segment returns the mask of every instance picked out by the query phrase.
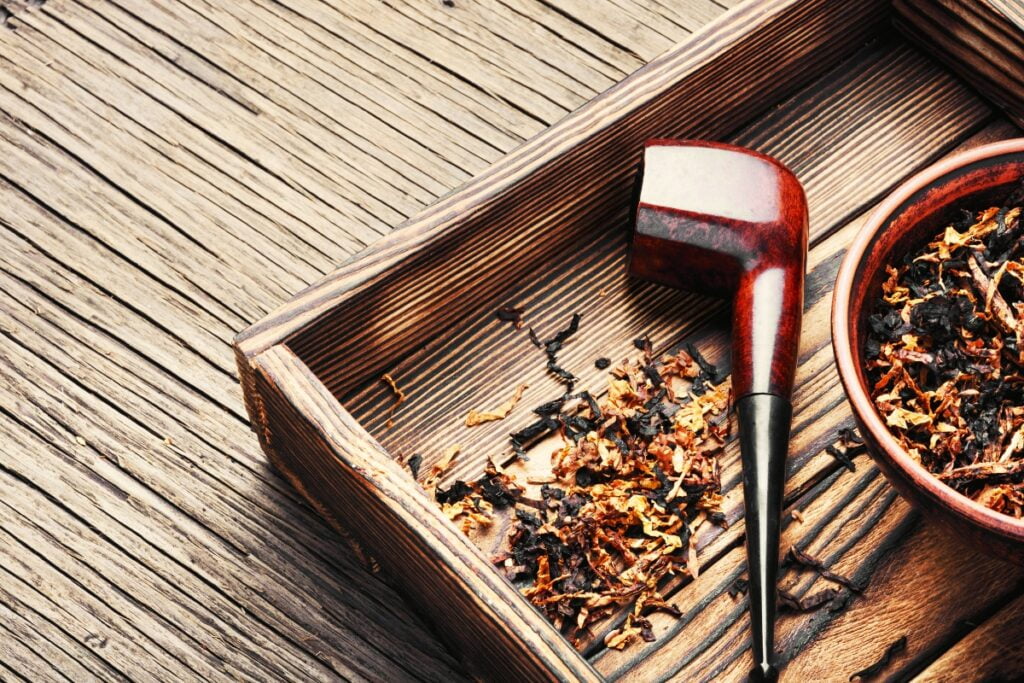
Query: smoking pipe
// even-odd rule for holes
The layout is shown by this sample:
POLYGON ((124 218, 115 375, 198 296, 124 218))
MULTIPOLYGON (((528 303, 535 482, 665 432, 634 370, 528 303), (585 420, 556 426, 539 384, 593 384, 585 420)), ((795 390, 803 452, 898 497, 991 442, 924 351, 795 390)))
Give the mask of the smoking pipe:
POLYGON ((772 681, 777 675, 774 641, 782 499, 792 411, 790 400, 793 388, 803 304, 803 286, 807 253, 808 213, 804 191, 794 174, 770 157, 736 146, 698 141, 652 140, 646 144, 639 181, 630 267, 631 275, 703 294, 732 298, 732 387, 739 428, 745 504, 750 610, 755 666, 750 678, 772 681))

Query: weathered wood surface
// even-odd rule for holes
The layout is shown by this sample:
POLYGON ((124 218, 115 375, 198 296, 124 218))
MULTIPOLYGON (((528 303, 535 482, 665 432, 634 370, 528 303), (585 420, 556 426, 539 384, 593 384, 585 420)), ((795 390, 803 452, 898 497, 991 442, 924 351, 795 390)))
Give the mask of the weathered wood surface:
POLYGON ((462 670, 388 585, 370 573, 264 460, 245 421, 229 339, 242 328, 416 211, 638 67, 735 2, 616 0, 474 0, 323 3, 316 0, 145 3, 92 0, 3 0, 0 15, 0 413, 0 680, 159 679, 458 679, 462 670))
MULTIPOLYGON (((3 0, 0 58, 0 439, 0 680, 189 679, 459 679, 463 671, 389 586, 371 574, 265 462, 244 419, 229 342, 231 335, 443 193, 638 67, 735 2, 607 0, 477 0, 326 3, 315 0, 132 3, 121 0, 3 0)), ((913 50, 873 47, 861 52, 844 75, 825 82, 818 101, 789 103, 734 138, 782 156, 808 182, 817 232, 801 373, 804 385, 788 505, 803 512, 786 535, 858 578, 871 578, 867 593, 838 613, 787 616, 782 633, 791 679, 837 679, 871 663, 898 635, 909 634, 909 647, 887 673, 933 680, 963 679, 965 661, 977 662, 976 675, 1013 678, 1022 668, 1019 646, 992 649, 995 638, 1020 630, 1021 572, 956 551, 947 538, 917 519, 865 459, 849 474, 820 451, 847 416, 827 345, 827 288, 844 245, 865 211, 893 181, 953 147, 1016 134, 959 84, 913 50), (865 101, 852 118, 843 105, 854 97, 865 101), (854 151, 855 166, 836 173, 854 151)), ((593 660, 602 673, 676 672, 683 679, 742 675, 746 616, 724 589, 742 570, 742 523, 708 540, 704 554, 715 563, 702 581, 677 585, 674 600, 693 605, 684 624, 660 619, 658 631, 679 630, 650 648, 602 655, 593 660)), ((666 344, 671 334, 698 334, 720 355, 724 341, 717 308, 680 331, 668 315, 694 300, 651 292, 648 299, 667 313, 655 321, 666 344)), ((505 395, 495 378, 421 418, 442 441, 447 418, 505 395)), ((377 385, 353 388, 369 424, 389 397, 377 385)), ((402 422, 388 438, 410 444, 413 422, 402 422)), ((817 590, 806 575, 786 575, 798 592, 817 590)), ((454 362, 443 349, 423 357, 442 369, 454 362)), ((580 345, 565 356, 582 364, 597 348, 580 345)), ((628 336, 601 342, 628 347, 628 336)), ((729 505, 739 500, 731 479, 729 505)))

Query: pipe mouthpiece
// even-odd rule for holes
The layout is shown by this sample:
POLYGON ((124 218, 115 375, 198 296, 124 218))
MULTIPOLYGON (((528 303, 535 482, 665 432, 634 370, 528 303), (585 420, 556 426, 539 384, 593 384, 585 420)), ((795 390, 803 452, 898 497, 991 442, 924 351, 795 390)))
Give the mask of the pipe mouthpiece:
POLYGON ((743 474, 749 580, 748 600, 750 609, 753 657, 764 675, 774 671, 774 640, 777 592, 776 588, 779 562, 779 543, 786 456, 788 447, 792 410, 788 400, 772 394, 752 394, 738 400, 735 405, 740 429, 740 445, 743 474))
POLYGON ((778 680, 778 671, 776 667, 767 662, 762 662, 754 667, 749 674, 749 681, 759 683, 772 683, 778 680))

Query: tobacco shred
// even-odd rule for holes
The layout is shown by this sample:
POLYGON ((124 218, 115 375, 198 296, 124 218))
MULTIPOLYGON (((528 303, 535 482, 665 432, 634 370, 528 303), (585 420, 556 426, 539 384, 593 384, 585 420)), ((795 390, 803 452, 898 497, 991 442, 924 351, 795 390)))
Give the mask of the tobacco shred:
POLYGON ((872 398, 894 436, 912 457, 952 488, 992 509, 1019 518, 1024 514, 1024 260, 1024 222, 1021 218, 1020 190, 1003 205, 974 213, 966 211, 924 246, 888 268, 877 305, 868 320, 870 329, 865 348, 872 398))
POLYGON ((423 488, 430 492, 435 490, 443 476, 451 467, 454 462, 455 458, 461 450, 461 446, 456 444, 448 448, 437 462, 433 464, 427 476, 422 483, 423 488))
POLYGON ((582 315, 578 313, 574 313, 566 327, 547 340, 541 341, 532 327, 529 328, 530 339, 537 346, 543 349, 547 357, 546 369, 568 386, 566 391, 571 392, 577 378, 570 372, 559 365, 557 359, 557 355, 567 340, 578 331, 582 315))
POLYGON ((867 452, 866 447, 857 433, 852 428, 842 428, 838 430, 838 444, 829 445, 825 448, 826 452, 834 458, 843 466, 851 472, 856 472, 856 466, 852 459, 867 452))
POLYGON ((420 469, 423 459, 422 455, 415 454, 410 457, 406 463, 410 470, 414 479, 418 479, 420 469))
MULTIPOLYGON (((510 434, 513 454, 523 457, 526 447, 544 437, 558 433, 562 444, 551 454, 552 476, 540 487, 540 500, 527 499, 512 477, 490 463, 482 480, 455 483, 434 493, 446 514, 468 532, 489 523, 494 508, 508 507, 514 513, 506 549, 493 559, 520 588, 525 596, 575 644, 623 606, 631 608, 623 624, 606 635, 606 646, 618 649, 638 640, 655 640, 649 614, 659 611, 678 616, 680 612, 660 595, 658 587, 670 575, 687 572, 696 577, 698 570, 692 530, 705 519, 722 524, 719 459, 728 435, 730 391, 723 375, 692 348, 653 361, 653 345, 645 335, 637 344, 642 356, 610 369, 607 393, 600 400, 587 391, 572 393, 573 381, 552 370, 568 387, 564 395, 532 409, 537 419, 510 434)), ((576 313, 566 327, 544 342, 530 329, 530 340, 545 351, 549 370, 566 340, 578 331, 580 316, 576 313)))
POLYGON ((514 329, 521 329, 524 323, 522 316, 524 309, 521 307, 505 306, 498 309, 495 313, 497 318, 504 322, 512 322, 514 329))
POLYGON ((907 644, 907 637, 903 636, 888 646, 880 659, 873 664, 865 668, 850 675, 848 680, 852 682, 856 679, 863 681, 871 680, 876 677, 888 666, 893 657, 905 651, 907 644))
POLYGON ((830 455, 849 471, 854 473, 856 470, 856 466, 846 449, 842 449, 834 445, 828 445, 825 450, 830 455))
POLYGON ((786 589, 778 588, 779 606, 784 610, 799 612, 812 612, 827 606, 831 608, 835 608, 845 604, 846 596, 842 591, 829 587, 816 592, 802 598, 798 597, 786 589))
POLYGON ((481 411, 471 410, 467 415, 465 423, 467 427, 470 427, 492 421, 501 420, 508 416, 518 403, 524 392, 528 387, 526 384, 520 384, 510 399, 494 410, 486 411, 481 411))
POLYGON ((863 586, 849 578, 831 571, 827 567, 823 561, 801 550, 795 545, 790 548, 785 561, 785 565, 794 565, 814 570, 822 577, 848 588, 855 593, 859 593, 863 592, 863 586))
POLYGON ((745 578, 739 577, 728 587, 728 592, 731 598, 735 599, 747 593, 749 586, 749 580, 745 578))
POLYGON ((390 374, 384 373, 380 379, 390 387, 395 397, 395 400, 390 409, 386 423, 387 428, 391 428, 394 423, 394 415, 397 409, 406 399, 406 394, 400 389, 395 381, 390 374))

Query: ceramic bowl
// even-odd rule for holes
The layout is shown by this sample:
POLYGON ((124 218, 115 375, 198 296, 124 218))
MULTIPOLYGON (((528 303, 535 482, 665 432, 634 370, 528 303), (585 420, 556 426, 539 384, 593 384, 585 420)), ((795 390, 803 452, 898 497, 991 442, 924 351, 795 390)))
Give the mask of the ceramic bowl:
POLYGON ((867 321, 885 276, 885 265, 898 262, 904 254, 922 245, 949 223, 960 208, 980 209, 999 204, 1024 178, 1024 137, 978 147, 942 160, 906 181, 876 208, 854 239, 841 265, 833 295, 832 324, 833 346, 840 377, 868 450, 893 485, 929 518, 940 522, 981 549, 1024 564, 1024 522, 991 510, 947 487, 907 454, 888 429, 870 398, 865 370, 864 345, 868 328, 867 321))

